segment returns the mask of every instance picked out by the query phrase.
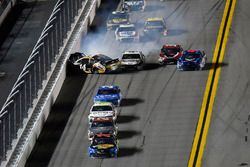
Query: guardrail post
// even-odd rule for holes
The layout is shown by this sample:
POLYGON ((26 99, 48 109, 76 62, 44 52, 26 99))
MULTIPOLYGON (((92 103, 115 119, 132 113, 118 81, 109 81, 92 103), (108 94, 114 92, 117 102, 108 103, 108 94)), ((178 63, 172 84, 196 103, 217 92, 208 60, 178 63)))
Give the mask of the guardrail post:
POLYGON ((5 142, 6 150, 10 149, 11 144, 10 137, 10 112, 5 112, 7 113, 3 115, 5 116, 3 116, 5 121, 3 122, 5 122, 5 126, 4 130, 5 134, 5 142))
POLYGON ((68 31, 69 30, 71 25, 70 20, 70 16, 69 12, 70 14, 69 9, 68 7, 70 3, 69 0, 66 0, 64 1, 65 5, 64 3, 65 11, 65 20, 66 30, 68 31))
POLYGON ((5 146, 4 139, 4 128, 3 119, 4 118, 0 117, 0 159, 2 160, 6 159, 4 158, 5 154, 4 147, 5 146))

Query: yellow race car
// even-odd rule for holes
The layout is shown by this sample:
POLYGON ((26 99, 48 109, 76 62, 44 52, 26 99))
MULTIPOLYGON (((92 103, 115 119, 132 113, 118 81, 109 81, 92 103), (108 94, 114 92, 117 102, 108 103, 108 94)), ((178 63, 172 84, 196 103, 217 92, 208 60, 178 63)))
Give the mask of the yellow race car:
POLYGON ((158 37, 160 35, 166 36, 167 35, 167 31, 166 24, 163 18, 161 17, 155 17, 151 18, 147 18, 146 22, 145 20, 144 29, 144 34, 147 36, 156 36, 158 37))
POLYGON ((120 62, 118 58, 117 59, 113 59, 105 55, 101 54, 97 54, 93 56, 88 56, 83 53, 76 52, 76 53, 71 54, 68 60, 71 63, 76 66, 77 66, 86 73, 89 74, 93 74, 91 73, 97 74, 110 73, 115 72, 119 70, 120 62))
POLYGON ((109 16, 107 20, 106 27, 107 25, 107 30, 116 29, 118 27, 120 26, 118 25, 124 24, 128 24, 129 22, 129 14, 127 12, 121 11, 113 11, 109 16))

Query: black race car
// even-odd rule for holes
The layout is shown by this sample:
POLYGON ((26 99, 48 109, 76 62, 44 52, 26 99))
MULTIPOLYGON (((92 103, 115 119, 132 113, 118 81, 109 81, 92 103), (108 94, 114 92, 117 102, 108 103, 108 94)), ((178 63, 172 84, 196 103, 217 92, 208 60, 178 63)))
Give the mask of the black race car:
POLYGON ((118 70, 119 68, 120 63, 119 59, 113 59, 107 56, 102 54, 98 54, 93 56, 88 56, 83 53, 76 52, 76 53, 71 54, 68 60, 70 63, 76 66, 77 66, 86 73, 88 74, 91 73, 98 73, 98 74, 114 72, 118 70))
POLYGON ((119 150, 117 138, 112 135, 108 134, 98 134, 96 135, 95 135, 92 141, 90 147, 89 145, 88 151, 89 157, 96 158, 116 157, 117 157, 118 151, 119 150))

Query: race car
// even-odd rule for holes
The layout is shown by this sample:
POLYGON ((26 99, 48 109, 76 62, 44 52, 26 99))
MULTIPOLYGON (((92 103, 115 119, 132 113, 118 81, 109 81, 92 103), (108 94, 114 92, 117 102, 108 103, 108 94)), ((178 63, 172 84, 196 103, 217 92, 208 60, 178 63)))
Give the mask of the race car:
POLYGON ((106 24, 107 28, 107 30, 116 29, 118 27, 120 26, 118 25, 124 24, 128 24, 129 22, 129 14, 127 12, 121 11, 113 11, 109 16, 106 24))
POLYGON ((163 18, 161 17, 156 17, 152 18, 147 18, 144 25, 144 35, 150 37, 158 37, 163 35, 164 36, 168 35, 167 34, 167 31, 166 24, 163 18))
POLYGON ((120 106, 120 103, 122 99, 122 95, 119 87, 117 86, 100 86, 98 89, 97 93, 94 98, 94 102, 99 102, 97 101, 106 102, 110 102, 114 104, 116 106, 120 106))
POLYGON ((102 158, 117 157, 119 148, 118 146, 118 142, 116 138, 112 135, 108 134, 98 134, 94 136, 92 141, 91 144, 88 149, 88 153, 89 157, 96 158, 102 158))
POLYGON ((138 69, 138 70, 142 69, 145 62, 145 58, 144 54, 140 51, 125 51, 122 56, 121 61, 120 59, 121 65, 120 69, 126 69, 131 68, 138 69))
POLYGON ((158 61, 159 63, 159 64, 176 63, 178 59, 182 56, 183 50, 181 46, 179 45, 166 44, 162 46, 158 61))
POLYGON ((119 26, 115 31, 115 36, 116 40, 121 41, 137 41, 138 43, 140 36, 139 38, 139 34, 137 30, 136 29, 134 24, 121 24, 123 25, 119 25, 119 26))
POLYGON ((178 59, 177 64, 177 69, 180 70, 202 70, 205 66, 207 58, 205 52, 200 50, 188 50, 184 51, 182 56, 178 59))
POLYGON ((101 118, 105 117, 109 117, 113 119, 115 122, 117 118, 117 111, 113 104, 114 103, 108 102, 95 102, 93 106, 91 107, 90 112, 88 116, 90 123, 94 118, 98 117, 101 118))
POLYGON ((119 69, 120 62, 119 59, 113 59, 107 56, 102 54, 98 54, 93 56, 88 56, 83 53, 76 52, 76 53, 71 54, 68 61, 74 65, 77 66, 86 73, 88 74, 93 73, 103 74, 104 73, 109 73, 118 71, 119 69))
POLYGON ((144 11, 146 4, 145 0, 122 0, 122 9, 128 11, 135 10, 139 10, 144 11))
POLYGON ((111 134, 115 136, 117 135, 117 130, 118 128, 112 118, 108 117, 104 117, 102 118, 94 118, 92 122, 89 126, 88 133, 88 139, 91 140, 93 139, 94 135, 99 134, 111 134))

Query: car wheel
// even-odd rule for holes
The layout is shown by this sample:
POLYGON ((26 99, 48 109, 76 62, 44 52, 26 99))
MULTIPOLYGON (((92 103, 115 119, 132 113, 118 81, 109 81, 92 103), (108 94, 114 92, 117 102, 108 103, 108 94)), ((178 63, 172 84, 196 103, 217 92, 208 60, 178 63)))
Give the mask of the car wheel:
POLYGON ((159 61, 159 65, 165 65, 164 61, 159 61))
POLYGON ((137 70, 141 71, 142 69, 143 71, 143 65, 139 65, 138 67, 137 65, 137 70))

